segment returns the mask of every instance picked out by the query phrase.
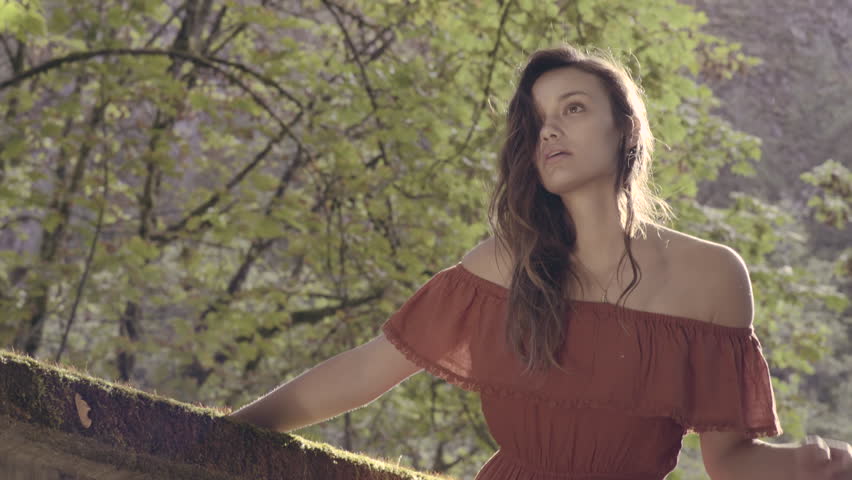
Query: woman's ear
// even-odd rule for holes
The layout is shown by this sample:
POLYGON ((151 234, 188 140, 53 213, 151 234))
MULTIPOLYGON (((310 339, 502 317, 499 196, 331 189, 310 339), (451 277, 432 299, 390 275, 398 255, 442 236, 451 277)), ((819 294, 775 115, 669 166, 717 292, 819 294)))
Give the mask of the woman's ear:
POLYGON ((633 147, 637 146, 640 134, 641 128, 641 124, 638 119, 632 116, 629 117, 632 127, 629 139, 627 145, 628 146, 627 150, 633 147))

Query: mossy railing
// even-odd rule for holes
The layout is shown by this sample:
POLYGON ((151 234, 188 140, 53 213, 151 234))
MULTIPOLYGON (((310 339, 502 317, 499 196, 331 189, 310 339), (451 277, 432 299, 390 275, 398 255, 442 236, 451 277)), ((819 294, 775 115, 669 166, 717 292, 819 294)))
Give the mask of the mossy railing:
POLYGON ((98 379, 69 366, 40 361, 15 352, 0 349, 0 478, 77 479, 209 479, 404 480, 451 480, 450 477, 413 471, 381 460, 353 453, 293 435, 266 430, 225 418, 224 410, 183 403, 122 384, 98 379))

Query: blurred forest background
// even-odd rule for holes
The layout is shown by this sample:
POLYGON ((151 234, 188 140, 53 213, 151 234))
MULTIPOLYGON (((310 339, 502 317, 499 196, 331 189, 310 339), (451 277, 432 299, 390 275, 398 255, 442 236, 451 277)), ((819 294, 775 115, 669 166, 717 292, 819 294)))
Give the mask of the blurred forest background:
MULTIPOLYGON (((749 265, 755 296, 755 328, 771 368, 784 434, 771 442, 795 441, 807 433, 852 440, 852 389, 850 200, 852 196, 852 5, 848 1, 624 0, 218 0, 0 0, 0 339, 0 347, 18 349, 36 357, 67 362, 96 375, 188 402, 237 408, 322 361, 376 337, 380 325, 421 285, 487 236, 486 207, 506 105, 519 67, 531 51, 564 41, 613 50, 644 88, 658 145, 653 178, 678 215, 672 228, 733 247, 749 265)), ((478 396, 421 372, 367 406, 294 433, 413 467, 469 479, 497 448, 480 414, 478 396)), ((705 479, 696 435, 689 434, 672 479, 705 479)))

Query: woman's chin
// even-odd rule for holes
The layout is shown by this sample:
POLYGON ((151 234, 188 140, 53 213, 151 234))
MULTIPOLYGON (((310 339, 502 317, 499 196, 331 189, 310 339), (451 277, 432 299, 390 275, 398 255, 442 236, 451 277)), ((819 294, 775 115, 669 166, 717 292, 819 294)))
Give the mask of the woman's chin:
POLYGON ((596 174, 588 172, 580 172, 570 169, 563 168, 550 172, 544 172, 542 185, 546 191, 556 195, 562 195, 588 187, 593 183, 600 184, 600 187, 604 188, 614 182, 614 178, 604 174, 596 174))

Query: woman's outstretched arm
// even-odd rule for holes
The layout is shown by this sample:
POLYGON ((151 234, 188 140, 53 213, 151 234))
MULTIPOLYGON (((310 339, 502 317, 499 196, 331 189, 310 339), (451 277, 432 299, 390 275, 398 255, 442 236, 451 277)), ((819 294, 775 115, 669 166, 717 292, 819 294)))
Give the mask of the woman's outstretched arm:
POLYGON ((226 416, 239 422, 249 423, 264 428, 281 432, 287 432, 315 424, 370 403, 404 380, 422 369, 405 358, 381 333, 369 342, 325 360, 292 380, 281 385, 261 397, 226 416))

